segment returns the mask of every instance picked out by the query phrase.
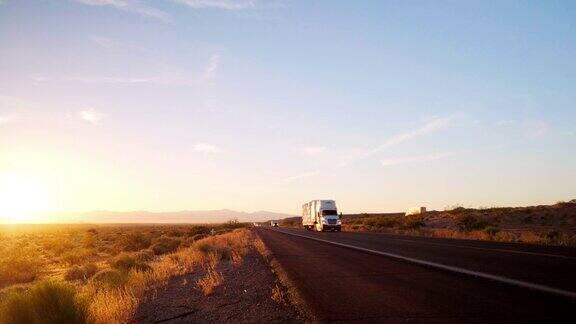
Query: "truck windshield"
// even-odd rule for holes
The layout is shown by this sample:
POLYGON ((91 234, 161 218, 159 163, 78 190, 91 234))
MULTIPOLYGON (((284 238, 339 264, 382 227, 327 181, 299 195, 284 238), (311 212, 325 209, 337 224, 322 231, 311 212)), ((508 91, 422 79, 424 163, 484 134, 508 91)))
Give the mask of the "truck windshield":
POLYGON ((337 215, 337 211, 335 210, 323 210, 322 213, 323 216, 336 215, 337 215))

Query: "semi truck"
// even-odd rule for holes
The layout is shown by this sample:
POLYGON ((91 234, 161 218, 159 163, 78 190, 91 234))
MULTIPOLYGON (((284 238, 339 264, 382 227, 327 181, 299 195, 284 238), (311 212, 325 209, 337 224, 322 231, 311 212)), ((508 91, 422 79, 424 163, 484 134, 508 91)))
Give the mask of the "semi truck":
POLYGON ((332 231, 341 232, 341 213, 339 216, 336 205, 335 200, 313 200, 303 205, 302 222, 303 227, 308 230, 323 231, 332 231))

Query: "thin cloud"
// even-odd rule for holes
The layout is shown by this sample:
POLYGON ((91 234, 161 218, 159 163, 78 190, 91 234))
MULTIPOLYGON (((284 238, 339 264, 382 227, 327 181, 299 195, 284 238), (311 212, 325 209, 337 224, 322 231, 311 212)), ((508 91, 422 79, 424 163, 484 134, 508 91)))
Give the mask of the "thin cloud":
POLYGON ((98 125, 105 116, 101 113, 95 110, 90 108, 91 109, 86 109, 78 112, 78 114, 79 118, 94 125, 98 125))
POLYGON ((498 127, 507 127, 512 125, 516 123, 515 122, 514 120, 503 120, 496 122, 494 125, 498 127))
POLYGON ((257 1, 245 0, 173 0, 173 2, 185 5, 191 8, 196 9, 206 9, 210 8, 234 11, 247 9, 255 7, 257 1))
POLYGON ((305 147, 297 149, 297 151, 303 154, 311 156, 315 156, 320 154, 326 151, 328 148, 324 146, 308 146, 310 147, 305 147))
POLYGON ((430 134, 445 128, 449 125, 450 118, 437 118, 427 123, 423 126, 417 129, 410 131, 398 134, 394 136, 386 141, 381 145, 371 150, 368 154, 369 156, 377 153, 388 148, 395 146, 402 143, 425 135, 430 134))
POLYGON ((532 121, 525 122, 526 136, 533 138, 544 136, 548 132, 550 128, 550 124, 548 122, 540 120, 536 120, 532 121))
POLYGON ((214 153, 218 153, 222 152, 222 150, 216 146, 204 143, 200 143, 195 145, 194 146, 194 150, 198 152, 213 154, 214 153))
POLYGON ((450 116, 445 118, 437 118, 430 121, 423 125, 422 127, 395 135, 380 145, 354 157, 350 157, 335 167, 340 168, 345 167, 357 160, 366 159, 380 152, 397 145, 438 131, 444 129, 449 126, 451 120, 450 116))
POLYGON ((382 166, 388 167, 390 166, 394 166, 407 164, 427 162, 447 158, 453 156, 457 154, 457 152, 447 152, 443 153, 436 153, 432 154, 415 156, 407 157, 393 158, 385 159, 381 161, 382 166))
POLYGON ((576 132, 574 131, 565 131, 563 134, 566 136, 575 136, 576 134, 576 132))
POLYGON ((317 175, 320 172, 316 171, 310 171, 312 172, 307 172, 303 173, 288 177, 282 180, 285 182, 293 182, 299 180, 317 175))
POLYGON ((105 37, 99 36, 92 36, 91 39, 94 43, 100 47, 108 49, 111 49, 120 47, 121 43, 113 39, 105 37))
POLYGON ((209 82, 213 82, 220 65, 220 56, 217 54, 215 54, 211 56, 209 61, 206 67, 205 67, 203 75, 202 75, 204 80, 209 82))
POLYGON ((143 84, 150 85, 173 86, 191 86, 199 84, 192 81, 183 79, 160 79, 152 77, 72 77, 54 78, 42 76, 30 76, 32 81, 37 84, 49 82, 79 82, 84 83, 107 84, 117 84, 136 85, 143 84))
POLYGON ((156 19, 163 22, 170 23, 171 19, 169 15, 162 11, 155 8, 149 6, 137 0, 73 0, 82 4, 91 6, 110 7, 123 11, 130 13, 136 14, 148 18, 156 19))

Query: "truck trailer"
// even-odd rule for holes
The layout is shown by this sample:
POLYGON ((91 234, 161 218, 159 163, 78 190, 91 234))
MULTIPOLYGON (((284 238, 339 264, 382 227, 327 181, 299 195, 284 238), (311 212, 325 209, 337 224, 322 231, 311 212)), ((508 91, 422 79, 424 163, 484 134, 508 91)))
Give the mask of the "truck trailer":
POLYGON ((334 200, 313 200, 303 205, 302 220, 302 226, 308 230, 323 231, 334 231, 341 232, 341 218, 337 210, 336 204, 334 200))

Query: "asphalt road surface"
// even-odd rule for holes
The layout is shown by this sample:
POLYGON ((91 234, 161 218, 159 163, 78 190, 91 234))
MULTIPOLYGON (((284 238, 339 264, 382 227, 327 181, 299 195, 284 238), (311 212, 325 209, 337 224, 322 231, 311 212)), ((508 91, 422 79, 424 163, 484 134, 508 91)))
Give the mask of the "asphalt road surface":
POLYGON ((284 228, 276 229, 258 228, 257 231, 296 287, 315 318, 320 321, 392 322, 576 322, 576 250, 569 248, 536 246, 490 242, 428 238, 370 233, 320 233, 284 228))

